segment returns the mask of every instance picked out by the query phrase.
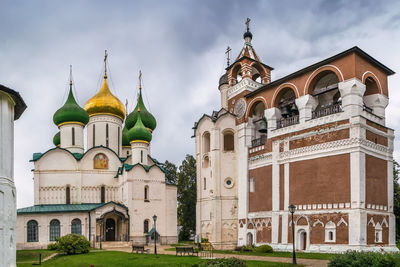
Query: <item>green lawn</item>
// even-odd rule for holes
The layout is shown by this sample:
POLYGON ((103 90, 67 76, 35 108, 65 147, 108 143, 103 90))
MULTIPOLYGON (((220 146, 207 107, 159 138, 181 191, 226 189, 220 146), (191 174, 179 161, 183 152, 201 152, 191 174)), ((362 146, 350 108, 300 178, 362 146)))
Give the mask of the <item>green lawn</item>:
MULTIPOLYGON (((55 267, 88 267, 93 264, 96 267, 106 267, 143 266, 191 266, 204 260, 197 257, 186 256, 180 257, 172 255, 162 255, 162 254, 155 256, 151 254, 135 254, 123 252, 111 251, 93 251, 86 254, 67 256, 58 256, 42 264, 42 266, 55 267)), ((261 266, 271 266, 282 267, 291 266, 291 264, 253 261, 247 261, 247 266, 252 267, 261 266)), ((16 266, 33 266, 30 264, 19 264, 16 266)))
POLYGON ((42 256, 42 260, 43 259, 54 253, 56 253, 55 251, 43 250, 17 250, 16 254, 17 260, 17 262, 25 262, 38 261, 39 259, 39 255, 41 252, 42 256))
MULTIPOLYGON (((239 252, 231 250, 214 250, 213 253, 225 254, 240 255, 246 255, 261 256, 276 257, 280 257, 291 258, 293 253, 289 252, 281 252, 277 251, 272 253, 252 252, 239 252)), ((300 252, 296 252, 296 258, 311 259, 330 260, 337 254, 323 253, 312 253, 300 252)), ((166 249, 164 250, 171 251, 175 251, 175 247, 166 249)))

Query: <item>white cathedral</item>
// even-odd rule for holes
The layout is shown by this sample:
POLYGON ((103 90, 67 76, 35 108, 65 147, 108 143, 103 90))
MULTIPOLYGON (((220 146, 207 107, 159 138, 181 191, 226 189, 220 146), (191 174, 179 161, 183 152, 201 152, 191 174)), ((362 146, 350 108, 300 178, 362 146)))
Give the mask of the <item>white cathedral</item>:
POLYGON ((34 206, 17 209, 17 248, 44 248, 59 237, 72 233, 81 234, 91 241, 92 245, 98 247, 101 242, 112 242, 144 244, 154 241, 154 236, 160 244, 177 243, 177 186, 166 181, 166 173, 162 163, 151 157, 150 148, 152 133, 156 127, 156 120, 146 108, 142 98, 142 89, 140 84, 136 108, 127 117, 125 108, 121 101, 110 92, 107 82, 107 68, 105 68, 104 79, 102 86, 98 93, 86 102, 84 109, 78 105, 73 95, 71 78, 68 98, 63 106, 54 114, 53 121, 60 130, 53 138, 54 147, 43 153, 34 153, 31 161, 34 163, 34 206), (84 132, 86 128, 87 148, 84 147, 84 132))

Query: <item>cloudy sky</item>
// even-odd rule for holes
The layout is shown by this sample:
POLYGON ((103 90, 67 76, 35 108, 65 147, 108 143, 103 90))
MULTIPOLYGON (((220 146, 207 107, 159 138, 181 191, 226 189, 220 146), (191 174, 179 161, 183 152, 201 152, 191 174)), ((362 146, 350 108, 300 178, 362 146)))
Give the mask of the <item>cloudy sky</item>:
MULTIPOLYGON (((263 62, 275 68, 272 75, 273 80, 347 49, 356 45, 396 72, 400 72, 400 1, 218 1, 212 0, 190 1, 41 1, 2 0, 0 11, 0 83, 20 92, 29 107, 15 125, 15 177, 19 208, 33 204, 33 164, 29 162, 34 152, 43 152, 52 147, 52 139, 57 130, 52 121, 53 114, 65 102, 68 85, 69 65, 73 64, 73 74, 78 101, 81 106, 100 88, 104 50, 108 50, 112 91, 125 103, 125 98, 133 104, 138 86, 138 71, 142 69, 146 102, 159 123, 152 140, 152 154, 161 161, 169 160, 177 164, 188 154, 194 154, 194 142, 191 138, 193 123, 203 114, 219 108, 218 78, 223 74, 225 65, 225 50, 228 45, 232 47, 234 57, 238 54, 243 44, 244 21, 247 17, 251 17, 251 30, 253 34, 253 45, 263 62)), ((397 74, 389 78, 390 103, 387 112, 387 125, 400 132, 400 76, 397 74)), ((400 161, 400 140, 396 140, 395 158, 400 161)))

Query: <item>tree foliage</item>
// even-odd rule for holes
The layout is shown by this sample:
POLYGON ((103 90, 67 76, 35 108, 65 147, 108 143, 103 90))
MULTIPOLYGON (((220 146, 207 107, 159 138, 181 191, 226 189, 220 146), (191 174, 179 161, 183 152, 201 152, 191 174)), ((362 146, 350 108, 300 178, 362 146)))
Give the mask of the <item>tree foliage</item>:
POLYGON ((394 205, 393 209, 396 220, 396 239, 397 243, 400 243, 400 187, 399 183, 400 165, 395 161, 393 161, 393 178, 394 186, 393 184, 394 194, 394 205))
POLYGON ((190 155, 186 155, 186 157, 179 168, 178 178, 177 182, 178 186, 177 194, 178 204, 178 224, 182 226, 182 228, 179 237, 180 240, 187 240, 191 233, 195 231, 196 223, 196 161, 194 157, 190 155))
POLYGON ((172 163, 167 160, 166 162, 165 160, 164 166, 163 166, 166 171, 166 181, 168 182, 176 185, 177 183, 178 178, 177 177, 177 166, 173 163, 172 163))

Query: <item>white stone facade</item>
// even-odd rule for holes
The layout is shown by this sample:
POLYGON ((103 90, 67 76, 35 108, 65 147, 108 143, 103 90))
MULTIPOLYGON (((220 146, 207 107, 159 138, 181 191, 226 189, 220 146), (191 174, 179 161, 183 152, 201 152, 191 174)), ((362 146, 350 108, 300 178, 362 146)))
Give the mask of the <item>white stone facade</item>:
POLYGON ((18 118, 26 107, 18 93, 8 88, 6 88, 0 85, 0 266, 16 266, 16 189, 14 183, 14 120, 18 118), (18 97, 20 102, 15 102, 18 97))

